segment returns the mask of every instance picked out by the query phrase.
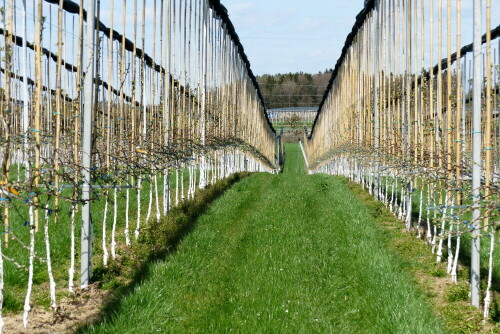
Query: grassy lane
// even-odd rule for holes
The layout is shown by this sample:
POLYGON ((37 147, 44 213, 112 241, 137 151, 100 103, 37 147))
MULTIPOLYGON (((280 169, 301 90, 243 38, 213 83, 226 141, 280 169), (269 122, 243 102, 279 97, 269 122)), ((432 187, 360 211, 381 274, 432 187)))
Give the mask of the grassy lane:
POLYGON ((303 179, 306 172, 306 167, 303 158, 303 154, 299 145, 297 144, 285 144, 285 153, 286 163, 283 170, 283 174, 290 178, 294 178, 299 182, 303 179))
POLYGON ((399 258, 387 248, 386 237, 356 195, 349 191, 345 181, 324 175, 305 176, 299 146, 290 144, 287 148, 287 165, 282 175, 255 174, 234 185, 199 219, 196 229, 181 242, 176 253, 164 260, 151 264, 148 277, 130 294, 98 325, 81 330, 82 333, 321 333, 438 333, 442 332, 436 319, 399 258))

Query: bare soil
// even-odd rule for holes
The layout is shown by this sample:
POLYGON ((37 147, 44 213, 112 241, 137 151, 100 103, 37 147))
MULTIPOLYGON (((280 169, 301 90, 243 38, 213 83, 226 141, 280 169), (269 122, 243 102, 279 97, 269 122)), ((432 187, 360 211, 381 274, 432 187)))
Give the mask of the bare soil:
POLYGON ((73 331, 83 324, 93 322, 98 319, 102 306, 111 294, 111 291, 99 289, 95 285, 91 285, 90 287, 84 290, 78 290, 72 295, 66 296, 58 300, 58 307, 55 311, 39 306, 33 306, 29 315, 28 326, 24 329, 23 322, 23 313, 15 314, 8 314, 3 317, 4 323, 4 333, 32 334, 57 333, 68 333, 73 331))

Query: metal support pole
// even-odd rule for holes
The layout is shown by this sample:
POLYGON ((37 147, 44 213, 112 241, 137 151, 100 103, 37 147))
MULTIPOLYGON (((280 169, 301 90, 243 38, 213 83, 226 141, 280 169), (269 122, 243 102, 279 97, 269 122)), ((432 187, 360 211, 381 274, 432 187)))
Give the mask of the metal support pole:
POLYGON ((374 188, 375 197, 377 198, 379 191, 379 160, 378 162, 379 154, 379 117, 379 105, 378 100, 379 78, 379 1, 375 0, 374 21, 374 39, 373 62, 373 73, 374 77, 373 90, 373 107, 374 129, 374 141, 375 163, 375 190, 374 188))
POLYGON ((408 0, 404 8, 405 20, 405 70, 404 68, 405 74, 404 78, 405 82, 405 93, 403 122, 404 132, 404 145, 405 163, 407 170, 407 178, 408 178, 406 198, 406 228, 409 232, 413 228, 412 219, 412 194, 413 190, 412 183, 412 178, 410 175, 410 147, 411 125, 410 112, 411 100, 410 96, 411 92, 411 35, 411 0, 408 0))
POLYGON ((95 0, 91 0, 88 5, 87 14, 87 34, 84 46, 85 54, 85 66, 86 74, 84 80, 84 102, 82 120, 83 134, 82 157, 83 168, 82 173, 83 182, 82 189, 82 221, 81 244, 81 274, 80 283, 82 289, 87 288, 90 282, 91 274, 92 234, 91 210, 90 200, 91 178, 90 174, 92 158, 92 125, 94 68, 95 36, 95 0))
POLYGON ((481 176, 482 131, 481 99, 482 71, 481 34, 482 14, 481 15, 482 0, 474 0, 473 15, 474 15, 473 24, 473 104, 472 127, 472 179, 473 213, 472 220, 474 228, 472 235, 471 264, 471 304, 475 307, 479 308, 480 304, 480 216, 480 198, 481 176))
POLYGON ((208 78, 207 71, 208 63, 207 65, 208 53, 208 16, 209 12, 208 8, 208 4, 203 0, 203 20, 202 51, 202 72, 201 77, 202 81, 201 86, 201 116, 200 120, 201 132, 201 139, 202 149, 200 165, 200 173, 199 188, 205 188, 207 184, 205 171, 206 167, 205 147, 206 141, 206 124, 207 84, 208 78))
MULTIPOLYGON (((164 136, 164 145, 165 149, 169 148, 171 132, 171 125, 170 121, 171 117, 171 76, 171 0, 166 0, 166 31, 167 41, 165 49, 165 53, 166 73, 164 74, 163 85, 163 97, 164 95, 163 112, 164 126, 166 127, 164 136)), ((163 213, 165 216, 170 209, 170 182, 169 180, 170 170, 167 166, 164 173, 164 202, 163 213)))

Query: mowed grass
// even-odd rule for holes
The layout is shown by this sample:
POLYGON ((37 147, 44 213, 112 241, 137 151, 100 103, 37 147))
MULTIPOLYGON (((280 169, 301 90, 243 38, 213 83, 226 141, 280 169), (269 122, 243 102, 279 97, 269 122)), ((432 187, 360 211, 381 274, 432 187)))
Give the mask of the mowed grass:
POLYGON ((80 333, 376 333, 442 333, 441 328, 429 305, 404 267, 403 260, 387 247, 387 237, 358 197, 349 190, 345 180, 322 175, 305 176, 299 147, 295 144, 287 146, 287 164, 282 175, 255 174, 237 183, 211 206, 198 220, 195 229, 183 239, 176 251, 165 259, 151 263, 147 269, 148 274, 104 316, 101 323, 81 328, 80 333))

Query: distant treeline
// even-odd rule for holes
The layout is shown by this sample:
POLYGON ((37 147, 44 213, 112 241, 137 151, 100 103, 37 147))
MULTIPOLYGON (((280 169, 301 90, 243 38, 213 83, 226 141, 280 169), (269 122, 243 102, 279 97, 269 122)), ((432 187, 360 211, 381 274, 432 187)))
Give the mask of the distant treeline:
POLYGON ((320 72, 316 74, 302 73, 304 72, 272 75, 265 74, 261 76, 257 76, 257 80, 261 89, 266 105, 268 109, 291 107, 302 107, 319 106, 331 75, 333 69, 328 69, 324 72, 320 72))

